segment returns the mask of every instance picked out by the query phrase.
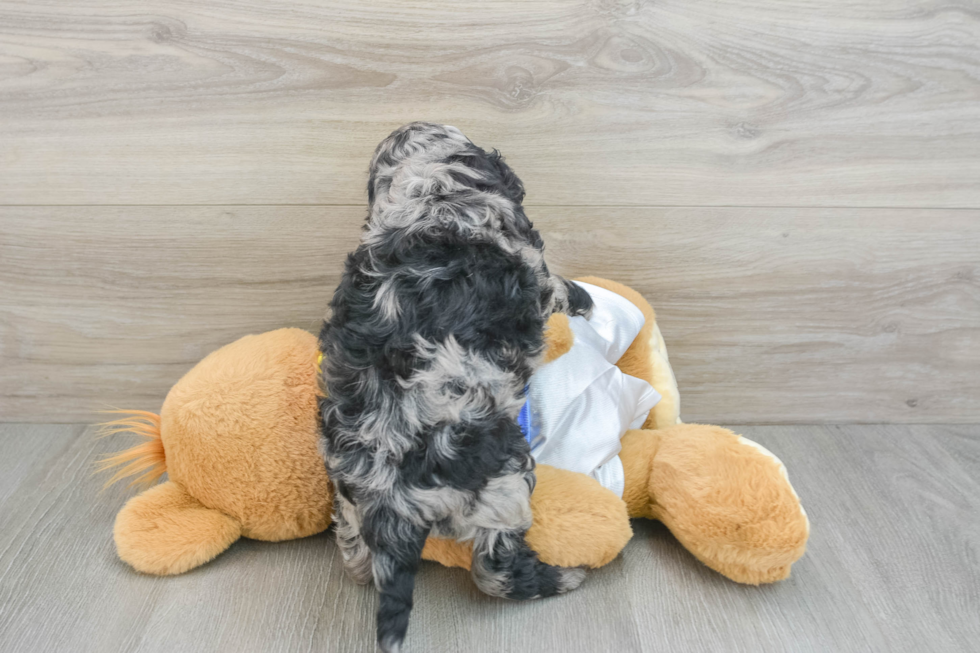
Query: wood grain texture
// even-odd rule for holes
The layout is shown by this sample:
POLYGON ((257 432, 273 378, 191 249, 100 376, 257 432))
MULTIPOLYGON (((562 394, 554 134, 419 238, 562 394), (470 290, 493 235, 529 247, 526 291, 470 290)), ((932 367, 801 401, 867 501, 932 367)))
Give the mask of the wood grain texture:
POLYGON ((683 419, 710 423, 811 422, 973 422, 980 414, 980 211, 783 209, 564 209, 537 211, 554 267, 569 275, 590 274, 620 280, 640 291, 654 306, 680 386, 683 419))
MULTIPOLYGON (((980 212, 939 210, 556 208, 539 207, 530 212, 545 236, 551 267, 568 276, 593 274, 619 280, 641 291, 654 305, 680 385, 684 420, 716 423, 889 421, 908 422, 972 422, 980 416, 980 212)), ((291 325, 316 330, 339 276, 344 254, 355 246, 364 210, 358 207, 6 207, 0 215, 0 419, 34 421, 93 421, 93 411, 112 406, 158 410, 169 387, 208 352, 245 334, 291 325)))
POLYGON ((346 253, 356 246, 363 209, 289 208, 134 208, 0 209, 0 418, 8 420, 96 420, 95 411, 113 407, 132 407, 158 410, 169 387, 209 352, 242 336, 291 325, 317 331, 334 288, 346 253))
POLYGON ((456 124, 480 143, 501 148, 527 182, 530 203, 548 205, 696 205, 980 207, 980 14, 974 4, 957 0, 900 0, 870 5, 839 0, 735 0, 723 3, 693 3, 682 0, 570 0, 481 2, 461 10, 457 2, 385 0, 368 5, 337 0, 40 1, 0 3, 0 204, 254 204, 361 203, 367 162, 374 145, 397 124, 424 118, 456 124))
MULTIPOLYGON (((590 573, 581 589, 558 599, 525 603, 499 601, 478 593, 466 573, 426 563, 420 573, 406 651, 540 652, 773 651, 973 652, 980 635, 980 564, 980 485, 955 451, 970 451, 973 462, 980 453, 980 426, 749 427, 742 432, 783 458, 814 526, 807 552, 787 581, 764 587, 737 586, 698 563, 658 523, 634 521, 635 536, 621 556, 608 566, 590 573)), ((210 564, 183 576, 162 579, 136 574, 116 559, 110 537, 114 514, 132 493, 119 486, 100 493, 101 479, 90 477, 93 457, 124 446, 123 441, 95 440, 78 426, 0 425, 0 470, 19 479, 0 492, 0 650, 138 651, 142 653, 230 650, 261 653, 372 650, 376 592, 347 581, 331 533, 281 544, 242 540, 210 564)))

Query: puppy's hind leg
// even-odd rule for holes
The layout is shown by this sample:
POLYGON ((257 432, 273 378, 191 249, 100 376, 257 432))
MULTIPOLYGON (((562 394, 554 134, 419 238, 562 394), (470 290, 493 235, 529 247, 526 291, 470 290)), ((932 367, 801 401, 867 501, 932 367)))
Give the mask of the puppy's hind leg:
POLYGON ((482 591, 490 595, 519 600, 547 597, 574 589, 584 580, 585 570, 577 568, 562 568, 542 563, 526 543, 525 534, 531 523, 530 495, 534 486, 533 461, 529 456, 517 471, 491 479, 482 493, 480 506, 474 514, 476 530, 474 542, 471 572, 475 582, 482 591))
POLYGON ((528 546, 522 531, 482 531, 476 538, 473 551, 472 576, 480 590, 490 595, 517 600, 543 598, 571 591, 580 585, 586 575, 583 568, 562 568, 543 563, 528 546))
POLYGON ((361 533, 361 518, 354 504, 344 498, 338 491, 335 495, 334 510, 334 519, 336 526, 336 541, 341 552, 346 572, 350 578, 359 584, 366 584, 372 580, 372 558, 370 550, 361 533))
POLYGON ((415 577, 421 562, 421 555, 429 530, 413 524, 401 518, 393 511, 383 506, 374 506, 366 517, 363 531, 365 539, 372 552, 375 584, 380 596, 377 618, 377 639, 380 649, 386 653, 398 653, 405 637, 412 608, 415 577))

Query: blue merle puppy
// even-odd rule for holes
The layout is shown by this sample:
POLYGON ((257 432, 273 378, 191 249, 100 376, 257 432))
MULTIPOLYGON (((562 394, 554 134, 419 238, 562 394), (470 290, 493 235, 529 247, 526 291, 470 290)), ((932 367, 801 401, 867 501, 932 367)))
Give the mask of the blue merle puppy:
POLYGON ((336 488, 337 539, 350 577, 363 584, 373 578, 380 595, 376 632, 383 651, 398 651, 406 633, 416 574, 427 535, 473 541, 472 575, 479 588, 488 594, 514 599, 545 597, 573 589, 584 579, 584 570, 559 568, 542 563, 524 541, 532 519, 529 498, 535 483, 533 458, 516 420, 524 402, 524 389, 544 350, 544 324, 551 313, 587 314, 593 304, 586 291, 549 272, 543 257, 543 241, 522 209, 523 184, 496 152, 486 153, 454 127, 416 122, 396 130, 378 146, 370 166, 369 215, 359 247, 348 257, 343 278, 331 302, 332 314, 320 333, 326 391, 322 406, 326 466, 336 488))

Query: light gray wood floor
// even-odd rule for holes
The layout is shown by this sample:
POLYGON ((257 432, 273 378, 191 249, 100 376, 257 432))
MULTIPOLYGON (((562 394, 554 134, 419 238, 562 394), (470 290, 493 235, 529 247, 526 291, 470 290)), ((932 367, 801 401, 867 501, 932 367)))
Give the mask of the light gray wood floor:
MULTIPOLYGON (((786 582, 759 588, 735 585, 697 563, 659 523, 636 521, 634 539, 615 562, 591 573, 581 589, 561 598, 521 604, 481 596, 465 572, 426 564, 419 576, 415 610, 407 644, 407 652, 480 651, 586 652, 594 651, 977 651, 980 623, 980 426, 765 426, 740 429, 782 458, 813 522, 809 550, 786 582)), ((276 545, 243 540, 209 565, 177 578, 140 576, 116 559, 110 536, 114 515, 131 492, 119 486, 100 493, 101 480, 90 475, 94 455, 120 447, 120 442, 95 441, 83 425, 0 425, 0 651, 372 651, 375 592, 346 580, 331 534, 276 545)))

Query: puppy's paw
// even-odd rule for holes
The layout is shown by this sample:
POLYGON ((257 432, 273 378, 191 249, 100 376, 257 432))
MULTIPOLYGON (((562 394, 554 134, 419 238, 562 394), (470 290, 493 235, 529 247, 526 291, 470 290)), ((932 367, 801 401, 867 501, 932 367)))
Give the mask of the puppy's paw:
POLYGON ((567 313, 572 316, 583 316, 587 319, 591 317, 594 303, 589 293, 576 283, 566 281, 566 285, 568 290, 567 309, 567 313))
POLYGON ((560 568, 558 587, 557 593, 562 594, 574 590, 584 581, 586 574, 586 569, 581 567, 573 568, 560 568))

